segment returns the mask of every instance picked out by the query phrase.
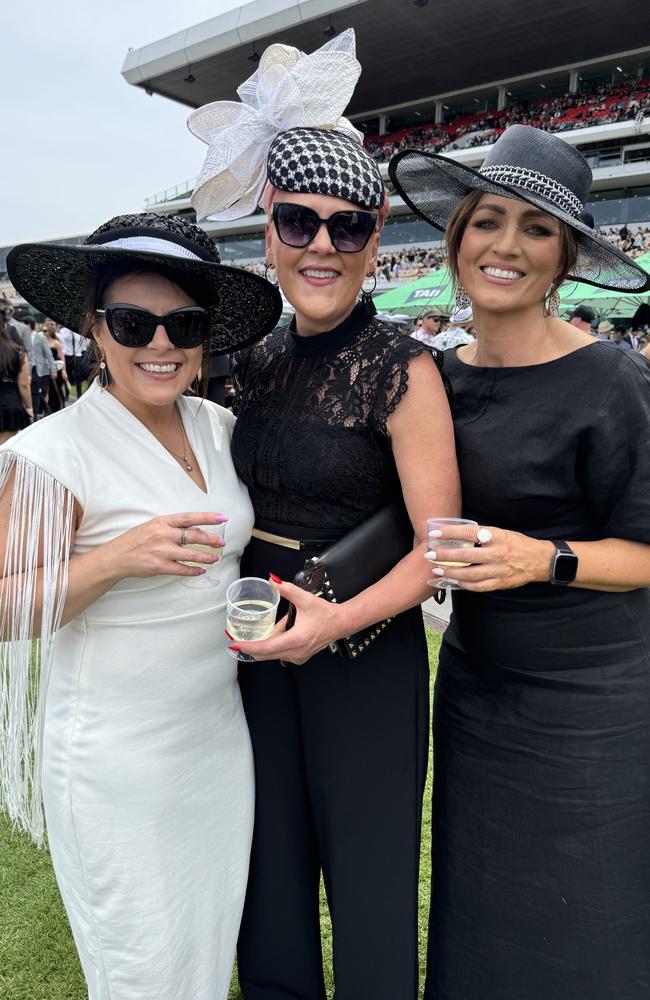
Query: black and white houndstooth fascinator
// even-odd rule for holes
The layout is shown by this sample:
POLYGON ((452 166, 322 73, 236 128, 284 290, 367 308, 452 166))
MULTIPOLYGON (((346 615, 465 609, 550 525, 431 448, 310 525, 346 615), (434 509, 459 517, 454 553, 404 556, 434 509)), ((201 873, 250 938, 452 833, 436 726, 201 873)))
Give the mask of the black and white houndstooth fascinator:
POLYGON ((455 208, 466 195, 475 190, 518 199, 530 203, 562 221, 572 229, 578 241, 578 257, 570 277, 597 286, 619 290, 638 291, 648 286, 648 274, 608 241, 593 231, 582 218, 592 181, 592 173, 584 156, 560 137, 529 126, 511 125, 490 149, 478 172, 442 155, 407 149, 395 155, 389 165, 389 175, 399 194, 416 213, 438 229, 444 230, 455 208))

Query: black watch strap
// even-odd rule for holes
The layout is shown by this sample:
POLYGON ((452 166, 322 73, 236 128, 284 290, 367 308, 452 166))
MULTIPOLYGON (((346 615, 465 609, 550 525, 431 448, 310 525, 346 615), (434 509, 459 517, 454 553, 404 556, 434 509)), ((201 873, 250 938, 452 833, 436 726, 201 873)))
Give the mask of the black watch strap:
POLYGON ((566 586, 574 582, 577 574, 578 564, 578 558, 566 541, 560 540, 552 540, 555 547, 556 551, 551 561, 550 574, 550 580, 552 584, 560 586, 566 586))

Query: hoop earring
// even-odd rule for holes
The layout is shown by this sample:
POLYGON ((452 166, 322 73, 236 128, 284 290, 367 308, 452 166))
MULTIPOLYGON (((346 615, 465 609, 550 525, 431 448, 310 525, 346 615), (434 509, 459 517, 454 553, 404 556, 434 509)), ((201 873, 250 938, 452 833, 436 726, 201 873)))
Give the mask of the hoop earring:
POLYGON ((279 286, 278 285, 277 276, 274 282, 269 279, 268 274, 269 270, 276 270, 274 265, 267 261, 265 261, 264 277, 269 283, 275 287, 279 286))
POLYGON ((98 380, 101 390, 106 389, 109 385, 109 374, 105 359, 105 355, 100 355, 100 359, 98 380))
POLYGON ((377 284, 377 280, 375 270, 365 277, 372 278, 374 284, 368 290, 362 286, 362 291, 360 303, 361 305, 361 315, 365 318, 369 320, 377 314, 372 295, 376 288, 377 284))
POLYGON ((462 285, 458 285, 455 289, 455 299, 456 311, 459 312, 472 306, 472 301, 468 294, 462 285))

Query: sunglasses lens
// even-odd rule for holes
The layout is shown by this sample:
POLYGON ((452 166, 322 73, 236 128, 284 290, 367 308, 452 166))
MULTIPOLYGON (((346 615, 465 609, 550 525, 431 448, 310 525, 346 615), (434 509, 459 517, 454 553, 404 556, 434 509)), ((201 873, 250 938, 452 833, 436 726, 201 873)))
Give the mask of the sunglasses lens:
POLYGON ((282 203, 276 206, 275 219, 278 235, 281 241, 290 246, 297 247, 305 247, 315 236, 320 223, 317 214, 312 210, 303 206, 286 203, 282 203))
POLYGON ((156 322, 155 317, 145 310, 121 307, 113 308, 107 307, 107 318, 110 331, 116 342, 123 346, 137 347, 144 346, 152 340, 154 334, 156 322))
POLYGON ((189 307, 168 314, 166 318, 166 327, 169 338, 176 347, 187 348, 199 346, 207 337, 209 326, 209 319, 207 311, 199 307, 189 307))
POLYGON ((365 247, 376 225, 376 218, 373 214, 366 212, 346 211, 335 213, 329 220, 329 228, 332 245, 340 252, 357 252, 365 247))

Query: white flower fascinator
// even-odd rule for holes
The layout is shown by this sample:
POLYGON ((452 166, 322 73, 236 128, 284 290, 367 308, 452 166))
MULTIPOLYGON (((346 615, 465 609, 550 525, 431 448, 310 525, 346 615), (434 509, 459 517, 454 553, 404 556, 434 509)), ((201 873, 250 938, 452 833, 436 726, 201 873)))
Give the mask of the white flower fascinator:
POLYGON ((271 144, 281 132, 298 127, 313 127, 337 129, 350 134, 361 144, 364 136, 343 116, 361 72, 361 67, 356 58, 354 29, 348 29, 310 55, 290 46, 275 44, 264 51, 255 73, 237 89, 241 102, 220 101, 207 104, 193 112, 188 119, 189 130, 209 147, 192 196, 192 204, 199 220, 232 220, 252 213, 260 201, 266 181, 266 159, 271 144))

